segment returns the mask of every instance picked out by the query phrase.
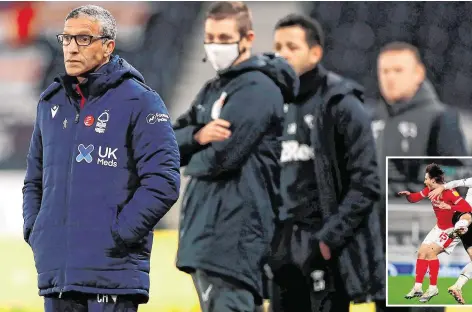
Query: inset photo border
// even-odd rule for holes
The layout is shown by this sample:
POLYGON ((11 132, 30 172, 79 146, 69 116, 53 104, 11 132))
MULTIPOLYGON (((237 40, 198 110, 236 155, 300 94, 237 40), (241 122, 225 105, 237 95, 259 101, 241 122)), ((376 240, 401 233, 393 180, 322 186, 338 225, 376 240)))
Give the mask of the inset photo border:
POLYGON ((472 183, 472 157, 386 157, 386 241, 387 307, 399 306, 410 307, 458 307, 472 304, 472 264, 472 224, 468 232, 468 226, 472 221, 472 183))

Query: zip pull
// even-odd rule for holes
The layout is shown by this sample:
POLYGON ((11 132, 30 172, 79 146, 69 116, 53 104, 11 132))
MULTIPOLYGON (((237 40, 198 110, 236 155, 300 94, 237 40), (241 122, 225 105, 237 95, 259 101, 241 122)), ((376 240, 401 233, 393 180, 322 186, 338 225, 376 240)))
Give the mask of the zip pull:
POLYGON ((75 120, 76 125, 78 122, 79 124, 80 114, 80 113, 76 113, 75 120))
POLYGON ((62 290, 59 294, 58 298, 61 299, 63 293, 62 290))

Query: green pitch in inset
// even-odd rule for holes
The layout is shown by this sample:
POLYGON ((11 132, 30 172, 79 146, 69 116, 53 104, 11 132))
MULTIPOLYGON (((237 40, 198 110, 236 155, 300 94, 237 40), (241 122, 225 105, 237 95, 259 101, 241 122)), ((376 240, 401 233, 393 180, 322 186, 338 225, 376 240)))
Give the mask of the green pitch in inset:
MULTIPOLYGON (((448 288, 454 284, 457 278, 438 277, 438 284, 439 294, 426 303, 419 302, 419 298, 406 299, 405 296, 413 287, 415 280, 414 276, 388 276, 388 304, 409 305, 422 305, 426 304, 437 305, 456 305, 460 306, 448 292, 448 288)), ((463 297, 466 305, 472 305, 472 280, 462 288, 463 297)), ((426 277, 423 284, 423 291, 426 291, 429 285, 429 279, 426 277)))

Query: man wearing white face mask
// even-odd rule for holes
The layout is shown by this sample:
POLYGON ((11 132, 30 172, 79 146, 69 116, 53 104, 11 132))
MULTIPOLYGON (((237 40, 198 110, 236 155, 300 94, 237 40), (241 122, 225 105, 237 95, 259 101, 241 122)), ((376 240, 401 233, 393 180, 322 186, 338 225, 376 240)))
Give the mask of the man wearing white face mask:
POLYGON ((279 205, 279 161, 281 150, 279 139, 282 133, 283 105, 293 99, 298 88, 298 79, 295 72, 285 60, 272 54, 251 56, 251 48, 254 38, 250 13, 246 5, 240 2, 219 2, 211 5, 205 20, 205 48, 208 60, 217 72, 217 77, 207 82, 197 96, 188 112, 177 120, 174 127, 181 154, 181 166, 186 166, 185 174, 191 177, 183 199, 180 227, 180 238, 177 259, 177 268, 191 274, 199 297, 202 311, 253 311, 262 303, 263 291, 263 275, 261 263, 272 236, 274 213, 273 209, 279 205))

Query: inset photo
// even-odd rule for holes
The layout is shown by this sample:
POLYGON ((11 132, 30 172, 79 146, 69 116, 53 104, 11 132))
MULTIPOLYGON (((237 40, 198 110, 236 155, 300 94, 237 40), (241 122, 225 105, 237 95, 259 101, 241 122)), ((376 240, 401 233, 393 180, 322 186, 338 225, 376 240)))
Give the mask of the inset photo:
POLYGON ((439 158, 425 157, 405 158, 387 157, 387 270, 388 274, 387 285, 387 306, 411 306, 424 305, 445 306, 472 305, 472 267, 472 226, 468 229, 472 221, 472 157, 451 157, 439 158))

